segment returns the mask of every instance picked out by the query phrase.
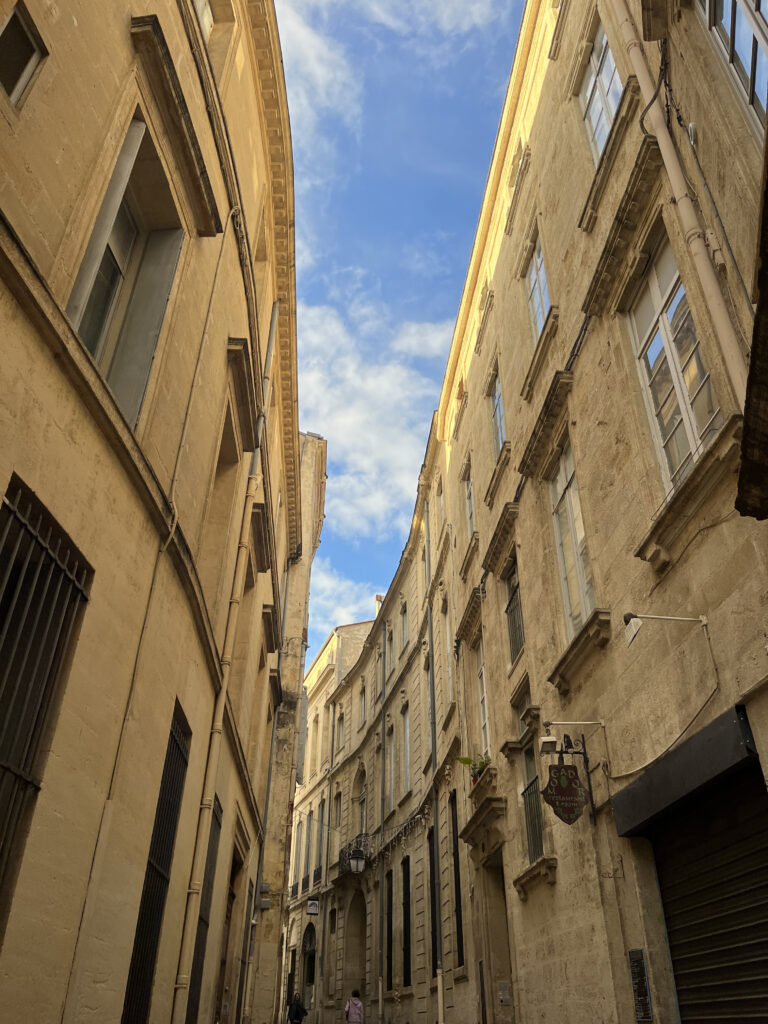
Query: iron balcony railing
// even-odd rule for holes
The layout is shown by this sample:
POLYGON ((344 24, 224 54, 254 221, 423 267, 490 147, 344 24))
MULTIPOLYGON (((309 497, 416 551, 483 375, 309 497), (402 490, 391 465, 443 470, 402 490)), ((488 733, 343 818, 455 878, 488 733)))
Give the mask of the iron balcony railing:
POLYGON ((322 876, 322 865, 318 865, 313 872, 313 885, 316 885, 321 882, 322 876))
POLYGON ((539 781, 537 777, 525 787, 522 794, 524 806, 528 844, 529 862, 533 863, 543 856, 542 818, 539 791, 539 781))
POLYGON ((298 892, 299 884, 297 880, 296 882, 292 883, 290 890, 290 895, 293 899, 298 896, 298 892))
POLYGON ((302 893, 307 891, 309 888, 309 874, 302 877, 301 889, 302 893))
POLYGON ((524 632, 519 584, 512 589, 506 609, 506 615, 508 627, 511 659, 513 663, 524 647, 524 632))

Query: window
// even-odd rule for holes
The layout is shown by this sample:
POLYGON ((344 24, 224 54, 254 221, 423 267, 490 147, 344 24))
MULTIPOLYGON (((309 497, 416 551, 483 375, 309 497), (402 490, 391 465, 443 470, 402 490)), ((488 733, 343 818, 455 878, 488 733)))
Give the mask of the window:
POLYGON ((698 0, 700 8, 705 12, 710 28, 723 49, 726 58, 747 98, 762 124, 766 124, 766 95, 768 91, 768 26, 765 15, 764 0, 698 0))
POLYGON ((296 826, 294 856, 294 863, 293 884, 298 885, 300 875, 301 857, 303 830, 303 823, 300 819, 296 826))
POLYGON ((541 246, 540 237, 536 235, 533 251, 526 273, 526 295, 530 322, 535 342, 537 344, 550 308, 550 302, 541 246))
POLYGON ((319 716, 316 714, 313 720, 312 731, 311 774, 314 775, 319 770, 320 756, 319 729, 319 716))
POLYGON ((316 873, 322 871, 323 857, 323 847, 325 819, 325 799, 320 802, 319 810, 316 852, 316 873))
POLYGON ((524 748, 522 761, 524 789, 522 794, 526 828, 529 862, 533 863, 543 856, 543 839, 541 806, 536 758, 533 745, 530 744, 524 748))
POLYGON ((429 885, 430 919, 431 931, 431 959, 432 977, 437 977, 438 954, 437 931, 437 917, 438 907, 436 887, 435 841, 434 828, 429 828, 428 833, 429 885))
POLYGON ((159 792, 148 858, 124 1000, 122 1024, 148 1021, 155 968, 167 892, 169 884, 177 828, 189 755, 190 733, 181 708, 177 703, 173 716, 160 783, 159 792))
POLYGON ((463 923, 460 866, 460 857, 459 834, 457 812, 457 797, 456 790, 453 790, 449 797, 449 807, 451 819, 451 829, 453 868, 455 925, 456 929, 456 966, 460 968, 464 963, 463 923))
POLYGON ((0 29, 0 82, 12 105, 19 107, 34 74, 47 52, 24 5, 18 2, 0 29))
POLYGON ((360 726, 364 725, 366 720, 366 692, 365 679, 363 678, 361 682, 360 691, 360 726))
POLYGON ((401 863, 402 895, 402 926, 403 948, 403 987, 408 988, 411 984, 411 902, 410 879, 410 857, 405 857, 401 863))
POLYGON ((488 394, 491 407, 491 417, 494 455, 498 458, 506 439, 502 398, 501 387, 498 370, 495 370, 488 394))
POLYGON ((477 676, 479 716, 482 748, 482 754, 488 757, 490 749, 489 734, 487 711, 487 700, 484 669, 483 650, 483 643, 481 638, 476 649, 476 672, 477 676))
POLYGON ((408 704, 402 709, 402 723, 403 737, 402 758, 403 780, 403 792, 406 793, 410 790, 411 786, 410 732, 409 711, 408 704))
POLYGON ((513 557, 513 565, 510 574, 505 581, 507 593, 507 603, 505 609, 505 615, 507 622, 511 661, 513 664, 524 647, 524 635, 519 583, 517 569, 516 557, 513 557))
POLYGON ((341 828, 342 802, 340 793, 337 793, 334 798, 334 826, 337 830, 341 828))
POLYGON ((394 667, 394 657, 393 632, 391 626, 387 629, 386 648, 386 669, 387 675, 391 673, 394 667))
POLYGON ((0 712, 0 889, 4 904, 9 903, 29 821, 40 786, 48 735, 64 683, 63 673, 87 596, 92 574, 90 566, 33 493, 14 474, 0 506, 0 712))
POLYGON ((385 882, 385 903, 386 925, 386 987, 387 991, 391 991, 393 987, 393 879, 392 870, 386 871, 385 882))
POLYGON ((604 29, 601 24, 597 30, 581 86, 579 97, 588 139, 596 166, 604 149, 621 98, 622 86, 604 29))
POLYGON ((337 912, 335 908, 332 908, 329 913, 329 933, 332 935, 336 933, 337 916, 337 912))
POLYGON ((684 287, 680 281, 671 247, 666 239, 648 271, 632 308, 631 320, 645 398, 660 452, 665 481, 673 489, 684 479, 692 465, 721 427, 722 417, 691 315, 684 287))
POLYGON ((401 607, 400 615, 401 621, 401 630, 402 648, 404 649, 408 641, 408 629, 407 606, 404 602, 401 607))
POLYGON ((343 712, 340 712, 338 716, 337 725, 337 747, 340 751, 344 744, 344 717, 343 712))
POLYGON ((472 472, 471 462, 468 459, 462 474, 464 484, 465 496, 465 510, 467 522, 468 536, 471 539, 475 529, 473 493, 472 472))
POLYGON ((569 639, 574 637, 595 607, 591 570, 587 550, 585 534, 570 442, 566 439, 554 479, 551 483, 551 490, 557 551, 569 639))
POLYGON ((302 881, 302 891, 308 888, 311 858, 311 851, 313 830, 314 812, 310 811, 307 816, 307 822, 306 837, 304 859, 304 875, 302 881))
POLYGON ((190 977, 185 1024, 196 1024, 197 1020, 202 987, 203 973, 213 893, 213 888, 221 829, 222 809, 218 796, 214 796, 214 802, 205 867, 200 899, 200 906, 192 967, 190 977))
POLYGON ((527 726, 523 716, 526 710, 531 704, 530 686, 526 683, 522 690, 520 691, 519 696, 516 696, 513 705, 513 711, 518 723, 518 735, 522 735, 526 730, 527 726))
POLYGON ((137 117, 131 123, 98 214, 66 310, 80 338, 106 378, 120 408, 131 425, 135 425, 141 407, 182 246, 184 233, 157 153, 145 123, 137 117))
POLYGON ((444 499, 442 478, 440 476, 437 481, 436 490, 438 500, 439 522, 441 527, 445 519, 444 499))
POLYGON ((390 728, 387 737, 387 794, 388 800, 387 804, 389 812, 394 809, 395 801, 395 753, 394 730, 390 728))
POLYGON ((446 600, 446 606, 443 612, 443 625, 444 655, 446 692, 448 705, 454 701, 453 689, 452 646, 448 606, 446 600))

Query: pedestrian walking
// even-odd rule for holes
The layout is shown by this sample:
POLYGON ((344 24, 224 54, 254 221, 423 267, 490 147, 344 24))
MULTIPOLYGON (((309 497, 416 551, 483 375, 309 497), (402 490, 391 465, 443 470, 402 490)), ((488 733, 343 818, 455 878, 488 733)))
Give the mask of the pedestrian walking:
POLYGON ((364 1016, 363 1005, 360 999, 360 994, 358 990, 354 989, 349 1000, 347 1002, 345 1008, 345 1015, 347 1024, 364 1024, 364 1016))
POLYGON ((298 993, 294 993, 293 999, 289 1005, 287 1018, 288 1024, 300 1024, 308 1012, 302 1004, 298 993))

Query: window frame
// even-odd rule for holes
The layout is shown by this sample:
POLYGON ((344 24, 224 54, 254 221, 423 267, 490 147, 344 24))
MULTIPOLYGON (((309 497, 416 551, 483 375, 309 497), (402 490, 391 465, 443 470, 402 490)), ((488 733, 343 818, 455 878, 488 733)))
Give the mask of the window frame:
POLYGON ((763 11, 751 6, 746 0, 730 0, 731 6, 729 31, 727 33, 721 29, 716 16, 716 0, 698 0, 696 5, 710 36, 714 38, 716 47, 724 58, 731 79, 737 87, 742 98, 746 98, 746 103, 752 122, 760 132, 764 132, 768 118, 765 108, 768 104, 764 97, 762 113, 755 105, 758 52, 762 49, 766 64, 766 73, 768 77, 768 23, 763 18, 763 11), (736 51, 736 8, 740 8, 752 37, 752 52, 750 56, 750 69, 745 69, 736 51), (733 58, 737 57, 743 72, 733 58))
POLYGON ((0 85, 0 89, 5 96, 10 106, 17 112, 21 109, 29 93, 32 83, 49 52, 42 39, 35 23, 22 0, 18 0, 14 5, 0 27, 0 39, 16 16, 21 28, 34 50, 13 86, 10 94, 6 91, 5 86, 0 85))
POLYGON ((499 370, 497 365, 493 368, 491 380, 488 387, 487 394, 491 410, 491 426, 493 441, 494 458, 498 459, 507 440, 503 404, 503 398, 499 370))
POLYGON ((569 438, 566 433, 553 477, 549 483, 556 551, 567 632, 569 642, 576 636, 596 607, 593 579, 580 496, 578 486, 572 449, 569 438), (580 606, 578 623, 572 610, 560 524, 561 520, 558 511, 561 507, 565 509, 574 558, 575 576, 580 606), (583 554, 580 548, 577 530, 577 520, 581 522, 583 533, 583 554), (588 580, 584 568, 584 558, 591 569, 588 580), (564 484, 560 487, 561 477, 566 477, 564 484), (570 471, 566 472, 570 455, 570 471))
POLYGON ((537 347, 542 334, 550 311, 552 307, 540 233, 537 229, 531 240, 531 254, 525 268, 524 277, 526 296, 526 304, 535 347, 537 347), (535 304, 532 300, 535 292, 539 294, 541 322, 539 325, 535 304))
POLYGON ((603 154, 614 123, 621 99, 623 85, 604 25, 599 21, 592 35, 592 48, 579 85, 578 97, 582 115, 582 119, 595 166, 598 165, 603 154), (606 129, 602 147, 598 146, 596 136, 589 113, 594 98, 599 100, 600 112, 605 121, 606 129), (607 90, 603 81, 602 71, 608 57, 614 67, 607 90), (610 87, 614 80, 618 81, 619 89, 614 103, 611 99, 612 93, 610 87), (584 85, 591 74, 593 80, 587 98, 583 96, 584 85), (596 44, 602 35, 604 46, 598 57, 596 53, 596 44))
POLYGON ((483 641, 481 636, 475 649, 475 670, 478 692, 478 708, 480 731, 480 738, 482 746, 481 754, 485 757, 490 756, 491 745, 490 740, 490 724, 488 716, 488 708, 487 689, 485 675, 483 641))
POLYGON ((411 788, 411 746, 409 705, 406 702, 403 707, 401 712, 403 741, 402 752, 402 758, 403 776, 402 783, 403 795, 409 792, 411 788))

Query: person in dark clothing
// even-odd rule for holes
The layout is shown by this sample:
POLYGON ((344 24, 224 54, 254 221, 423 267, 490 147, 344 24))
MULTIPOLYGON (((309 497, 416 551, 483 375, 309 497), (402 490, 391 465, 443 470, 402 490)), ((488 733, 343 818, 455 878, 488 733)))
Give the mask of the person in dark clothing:
POLYGON ((299 994, 295 992, 293 999, 289 1005, 287 1019, 290 1024, 300 1024, 308 1012, 301 1002, 299 994))

